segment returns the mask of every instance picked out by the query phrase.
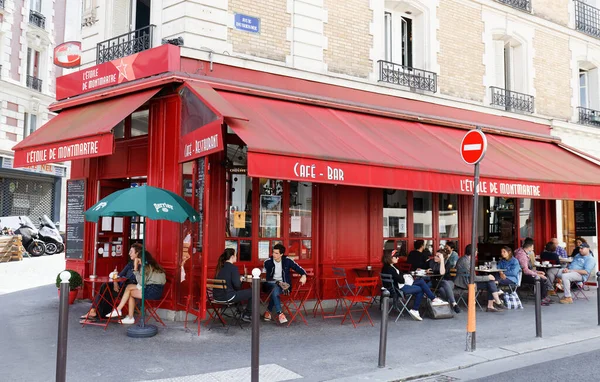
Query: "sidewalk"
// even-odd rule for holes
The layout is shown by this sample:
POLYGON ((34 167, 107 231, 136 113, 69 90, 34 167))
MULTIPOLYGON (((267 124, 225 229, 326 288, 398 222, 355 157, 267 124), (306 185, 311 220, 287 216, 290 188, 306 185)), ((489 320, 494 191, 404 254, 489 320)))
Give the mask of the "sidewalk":
MULTIPOLYGON (((356 329, 348 324, 340 325, 340 319, 325 320, 310 317, 307 326, 296 322, 289 328, 269 323, 261 323, 260 361, 269 369, 276 370, 282 377, 261 380, 285 380, 297 375, 308 381, 337 380, 353 380, 392 381, 465 367, 493 359, 512 356, 600 335, 597 323, 596 296, 594 289, 588 293, 590 301, 576 301, 572 306, 555 304, 543 308, 543 339, 536 339, 533 303, 526 301, 524 310, 489 313, 477 312, 477 352, 465 353, 466 329, 466 311, 453 319, 417 322, 407 318, 389 322, 387 368, 377 369, 380 314, 376 306, 371 311, 376 326, 362 326, 356 329)), ((126 337, 126 327, 112 323, 106 331, 98 327, 82 327, 76 323, 79 316, 87 311, 90 302, 77 302, 70 311, 67 379, 72 380, 88 380, 96 377, 134 381, 163 379, 180 381, 221 380, 213 376, 228 374, 219 373, 250 367, 250 329, 233 328, 226 334, 219 330, 210 331, 203 327, 201 337, 196 336, 196 326, 186 330, 181 322, 168 322, 168 328, 159 327, 159 335, 149 339, 133 339, 126 337)), ((11 344, 11 350, 0 357, 0 380, 21 381, 44 381, 53 380, 56 350, 58 299, 54 285, 0 295, 0 312, 3 329, 0 333, 0 343, 11 344)))

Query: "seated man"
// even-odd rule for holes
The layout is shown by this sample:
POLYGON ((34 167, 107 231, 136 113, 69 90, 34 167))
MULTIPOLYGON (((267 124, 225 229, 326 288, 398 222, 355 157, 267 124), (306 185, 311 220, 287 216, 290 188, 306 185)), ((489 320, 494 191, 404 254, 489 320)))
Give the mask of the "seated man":
MULTIPOLYGON (((556 252, 559 258, 567 258, 568 256, 564 247, 562 246, 558 239, 559 238, 552 238, 551 241, 556 247, 556 252)), ((563 243, 561 244, 566 245, 567 244, 563 243)))
POLYGON ((266 278, 265 289, 267 293, 272 291, 267 310, 264 315, 264 320, 272 320, 271 312, 274 306, 278 316, 279 323, 283 324, 287 322, 287 318, 282 311, 279 294, 291 292, 292 285, 290 269, 292 269, 297 273, 302 275, 298 281, 303 285, 306 283, 306 271, 293 260, 284 255, 285 251, 285 247, 281 244, 276 244, 273 248, 273 256, 264 262, 264 266, 266 273, 266 278))
POLYGON ((419 269, 427 269, 429 260, 428 256, 425 252, 425 244, 424 240, 419 239, 414 242, 414 249, 408 255, 406 263, 411 264, 411 271, 415 271, 419 269))
POLYGON ((534 258, 534 241, 530 238, 526 238, 523 243, 522 247, 514 251, 514 256, 518 261, 521 267, 523 273, 522 276, 522 284, 535 284, 536 275, 540 277, 542 305, 549 305, 551 301, 547 296, 548 290, 553 290, 553 286, 546 276, 544 272, 533 270, 532 258, 534 258))
POLYGON ((556 277, 562 280, 564 291, 564 297, 559 302, 563 304, 569 304, 573 303, 571 295, 571 282, 585 282, 589 277, 596 264, 596 259, 590 255, 590 248, 588 243, 583 243, 579 245, 580 253, 574 257, 573 261, 569 264, 568 268, 562 269, 556 277))
POLYGON ((557 248, 556 244, 555 244, 551 241, 546 244, 545 248, 546 249, 542 252, 540 257, 541 261, 549 261, 554 264, 559 264, 559 256, 557 252, 556 253, 557 248))

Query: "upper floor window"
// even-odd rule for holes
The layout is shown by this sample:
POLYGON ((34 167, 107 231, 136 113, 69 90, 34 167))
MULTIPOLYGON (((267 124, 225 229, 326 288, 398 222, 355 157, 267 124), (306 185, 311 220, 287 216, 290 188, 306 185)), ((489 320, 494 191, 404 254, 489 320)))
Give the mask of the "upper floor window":
POLYGON ((30 9, 37 12, 41 12, 41 6, 42 0, 30 0, 30 9))
POLYGON ((583 62, 579 64, 578 81, 578 97, 579 95, 578 119, 579 123, 600 126, 600 104, 599 83, 598 68, 590 63, 583 62))
POLYGON ((37 115, 28 113, 24 113, 24 121, 23 138, 27 137, 37 129, 37 115))
POLYGON ((432 45, 429 41, 431 37, 428 20, 430 11, 415 1, 407 0, 389 0, 385 1, 383 22, 383 51, 378 62, 379 66, 379 81, 405 86, 418 90, 437 91, 437 74, 425 69, 433 66, 432 45))
POLYGON ((594 37, 600 38, 600 0, 574 0, 575 10, 575 26, 577 30, 594 37))

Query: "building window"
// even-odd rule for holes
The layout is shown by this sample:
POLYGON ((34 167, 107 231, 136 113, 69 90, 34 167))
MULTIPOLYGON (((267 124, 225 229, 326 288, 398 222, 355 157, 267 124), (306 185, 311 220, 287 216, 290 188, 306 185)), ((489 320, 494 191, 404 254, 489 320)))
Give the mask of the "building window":
POLYGON ((42 92, 42 81, 40 78, 40 52, 31 48, 27 48, 27 56, 26 79, 26 86, 32 89, 42 92))
POLYGON ((438 205, 439 233, 440 238, 454 239, 458 239, 459 235, 459 225, 458 195, 452 194, 439 194, 438 197, 439 201, 438 205))
MULTIPOLYGON (((246 168, 247 164, 247 148, 236 145, 228 144, 226 149, 227 157, 228 169, 226 177, 226 231, 225 248, 234 248, 240 261, 252 261, 252 231, 253 221, 252 217, 253 205, 253 180, 244 173, 237 173, 232 170, 242 170, 246 168)), ((267 249, 266 257, 270 254, 269 249, 267 249)))
POLYGON ((411 1, 398 0, 385 2, 383 37, 384 47, 381 55, 382 59, 378 61, 379 69, 379 81, 409 87, 413 90, 437 91, 437 73, 424 70, 431 65, 433 60, 430 53, 431 45, 429 41, 431 36, 427 28, 428 11, 415 7, 411 1))
POLYGON ((582 62, 579 65, 578 79, 579 95, 578 119, 579 123, 597 126, 600 126, 600 95, 598 91, 600 83, 598 73, 598 69, 588 62, 582 62))
POLYGON ((298 182, 294 181, 289 183, 290 187, 289 192, 290 197, 289 202, 289 219, 290 223, 289 228, 289 246, 286 253, 292 258, 302 260, 312 258, 312 183, 298 182))
POLYGON ((587 70, 579 69, 579 97, 580 101, 579 103, 581 107, 588 108, 589 106, 588 102, 589 96, 588 92, 589 90, 589 82, 588 78, 589 76, 587 70))
POLYGON ((600 5, 597 0, 574 0, 575 10, 575 28, 581 32, 600 39, 600 9, 598 8, 600 5))
POLYGON ((23 138, 27 137, 37 129, 37 115, 34 114, 24 113, 24 121, 23 138))
POLYGON ((533 199, 520 199, 519 212, 519 233, 520 243, 522 243, 524 239, 529 238, 535 238, 534 227, 534 208, 533 199))
POLYGON ((41 12, 41 0, 30 0, 30 9, 35 11, 37 12, 41 12))
POLYGON ((401 255, 406 256, 408 252, 407 249, 407 227, 408 191, 388 189, 383 191, 383 225, 384 251, 398 250, 401 255))

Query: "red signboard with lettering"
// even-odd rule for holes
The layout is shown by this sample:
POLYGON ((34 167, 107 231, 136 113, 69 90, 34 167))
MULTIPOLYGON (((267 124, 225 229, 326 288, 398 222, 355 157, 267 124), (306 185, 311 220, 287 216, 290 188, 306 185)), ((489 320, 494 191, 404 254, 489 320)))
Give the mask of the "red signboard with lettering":
POLYGON ((223 150, 222 127, 222 119, 219 119, 201 127, 186 135, 180 138, 180 147, 179 162, 185 162, 211 154, 223 150))
POLYGON ((14 167, 22 167, 55 162, 60 162, 99 156, 110 155, 113 153, 114 141, 112 132, 108 134, 98 135, 35 147, 24 150, 15 150, 14 163, 14 167))
MULTIPOLYGON (((248 158, 248 175, 255 177, 272 178, 344 185, 397 189, 444 193, 473 195, 473 178, 468 174, 455 174, 400 168, 386 167, 369 164, 348 163, 262 153, 250 152, 248 158)), ((524 180, 503 179, 482 177, 479 184, 479 191, 480 195, 567 200, 600 200, 600 187, 583 184, 565 184, 524 180)))
POLYGON ((60 100, 96 90, 170 71, 178 71, 180 67, 180 47, 167 44, 118 59, 56 78, 56 99, 60 100))

